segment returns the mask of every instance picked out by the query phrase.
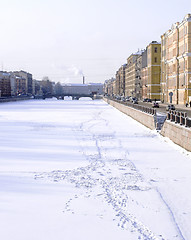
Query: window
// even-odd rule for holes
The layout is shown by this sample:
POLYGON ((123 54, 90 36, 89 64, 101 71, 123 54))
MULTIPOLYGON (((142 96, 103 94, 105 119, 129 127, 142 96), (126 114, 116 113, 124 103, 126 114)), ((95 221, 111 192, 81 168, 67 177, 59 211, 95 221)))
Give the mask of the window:
POLYGON ((156 64, 157 62, 157 58, 156 56, 154 60, 155 62, 156 64))
POLYGON ((176 66, 177 65, 173 64, 173 72, 177 71, 176 70, 176 66))
POLYGON ((157 47, 155 47, 154 52, 157 53, 157 47))
POLYGON ((176 56, 176 48, 174 48, 173 51, 173 56, 176 56))

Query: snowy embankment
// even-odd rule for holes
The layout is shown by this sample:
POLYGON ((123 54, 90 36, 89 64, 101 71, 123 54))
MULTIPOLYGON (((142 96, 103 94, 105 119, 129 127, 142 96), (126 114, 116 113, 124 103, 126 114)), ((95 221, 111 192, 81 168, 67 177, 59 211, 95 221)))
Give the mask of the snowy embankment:
POLYGON ((147 239, 152 240, 161 239, 170 240, 191 239, 190 223, 191 219, 191 159, 188 153, 160 136, 157 132, 149 130, 137 122, 100 100, 94 101, 82 101, 32 100, 31 101, 0 104, 0 148, 1 152, 0 159, 0 220, 1 226, 0 239, 7 240, 50 240, 54 239, 85 240, 147 239))

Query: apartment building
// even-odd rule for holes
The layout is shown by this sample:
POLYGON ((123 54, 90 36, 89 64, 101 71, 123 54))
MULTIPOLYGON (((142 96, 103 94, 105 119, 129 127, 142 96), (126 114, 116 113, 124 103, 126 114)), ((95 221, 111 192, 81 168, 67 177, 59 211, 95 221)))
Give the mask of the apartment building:
POLYGON ((118 95, 118 91, 116 78, 112 83, 112 92, 113 90, 112 95, 114 96, 118 95))
POLYGON ((26 87, 27 83, 25 82, 28 81, 24 78, 20 76, 15 76, 16 88, 16 95, 23 95, 27 94, 27 90, 26 87))
POLYGON ((121 89, 120 90, 121 84, 120 73, 121 72, 117 71, 116 74, 115 78, 116 77, 115 85, 116 91, 115 95, 120 95, 121 89))
POLYGON ((142 67, 142 63, 143 59, 142 58, 142 54, 144 52, 141 52, 141 54, 138 56, 137 61, 137 72, 135 81, 136 95, 137 98, 140 99, 142 98, 142 86, 141 79, 142 67))
POLYGON ((125 71, 127 64, 123 64, 116 73, 116 87, 117 95, 124 96, 125 96, 125 71))
POLYGON ((0 97, 10 97, 11 95, 11 83, 10 74, 7 72, 5 72, 1 71, 0 74, 0 97))
POLYGON ((148 98, 147 93, 148 76, 147 58, 147 47, 146 50, 143 51, 142 56, 142 62, 141 77, 142 94, 142 98, 145 99, 143 98, 148 98))
POLYGON ((12 72, 0 71, 0 96, 4 97, 15 96, 17 95, 17 82, 16 77, 12 72))
POLYGON ((152 41, 146 48, 145 50, 138 51, 138 52, 129 56, 127 60, 127 64, 122 65, 119 69, 116 74, 116 80, 112 82, 112 89, 114 95, 129 96, 135 97, 139 99, 145 98, 149 98, 153 100, 160 100, 160 89, 161 67, 161 44, 156 41, 152 41))
POLYGON ((162 50, 161 59, 161 100, 165 102, 176 104, 184 104, 191 101, 191 14, 187 14, 181 23, 178 22, 172 25, 171 29, 164 33, 161 37, 161 46, 162 50))
POLYGON ((139 98, 140 97, 140 93, 138 89, 137 88, 138 85, 140 85, 140 80, 141 78, 139 74, 140 74, 138 62, 138 58, 139 58, 142 52, 138 52, 134 54, 131 54, 127 60, 127 63, 125 71, 125 96, 130 96, 139 98))
POLYGON ((26 83, 25 89, 25 93, 28 94, 32 94, 30 95, 34 94, 35 90, 35 88, 34 90, 35 86, 34 82, 32 78, 32 74, 29 73, 22 70, 21 71, 17 71, 13 72, 17 77, 21 77, 23 80, 23 85, 24 83, 24 78, 25 80, 25 85, 26 83))
POLYGON ((147 89, 147 98, 149 98, 153 100, 160 100, 160 87, 161 69, 161 44, 156 41, 152 41, 147 47, 147 84, 145 84, 145 86, 147 89))
POLYGON ((104 93, 109 96, 111 96, 109 97, 113 96, 114 91, 113 88, 114 82, 117 80, 115 78, 111 78, 111 79, 105 81, 104 86, 104 93))

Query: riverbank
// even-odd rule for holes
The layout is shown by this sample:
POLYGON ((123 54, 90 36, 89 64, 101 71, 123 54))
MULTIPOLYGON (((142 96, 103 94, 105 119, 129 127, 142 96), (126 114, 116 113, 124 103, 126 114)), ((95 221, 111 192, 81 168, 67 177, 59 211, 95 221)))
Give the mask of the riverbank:
MULTIPOLYGON (((163 125, 161 129, 160 134, 165 137, 167 137, 174 142, 174 143, 191 152, 191 128, 186 127, 176 123, 177 122, 171 122, 170 120, 166 120, 163 125)), ((109 99, 105 98, 103 98, 103 100, 120 111, 126 114, 150 129, 155 129, 156 127, 154 116, 140 111, 136 109, 129 107, 125 105, 109 99)))
POLYGON ((23 97, 12 97, 4 98, 0 98, 0 103, 9 102, 21 101, 26 100, 32 100, 31 96, 27 96, 23 97))

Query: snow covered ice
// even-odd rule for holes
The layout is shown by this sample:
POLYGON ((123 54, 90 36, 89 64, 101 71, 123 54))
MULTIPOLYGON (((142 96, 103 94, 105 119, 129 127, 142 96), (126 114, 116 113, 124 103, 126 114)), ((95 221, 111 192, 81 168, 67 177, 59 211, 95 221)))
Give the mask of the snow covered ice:
POLYGON ((55 99, 35 100, 8 103, 4 103, 0 105, 0 208, 0 240, 59 240, 63 239, 74 240, 135 240, 139 239, 156 240, 191 240, 191 159, 190 154, 167 139, 160 136, 156 131, 152 131, 100 100, 68 101, 59 101, 55 99))

